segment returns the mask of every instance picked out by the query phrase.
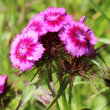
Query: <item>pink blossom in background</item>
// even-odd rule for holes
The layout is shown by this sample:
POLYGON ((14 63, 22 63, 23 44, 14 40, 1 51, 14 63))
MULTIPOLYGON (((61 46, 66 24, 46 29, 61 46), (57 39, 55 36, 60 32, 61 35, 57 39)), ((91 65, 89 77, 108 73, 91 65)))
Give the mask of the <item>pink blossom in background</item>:
POLYGON ((84 55, 89 56, 94 53, 94 46, 97 42, 97 36, 96 38, 92 30, 90 29, 89 28, 89 27, 84 24, 85 17, 82 17, 79 22, 73 21, 71 25, 66 27, 64 32, 61 32, 59 35, 61 40, 63 41, 68 52, 72 54, 74 56, 78 56, 76 57, 82 56, 84 55))
POLYGON ((36 61, 40 61, 38 60, 42 57, 42 53, 43 54, 45 49, 39 41, 38 43, 38 33, 37 33, 34 31, 30 31, 26 32, 27 33, 17 35, 13 42, 12 43, 10 53, 10 58, 9 56, 11 63, 12 61, 13 67, 17 68, 21 68, 19 69, 24 71, 28 69, 31 69, 35 62, 36 61))
POLYGON ((22 32, 23 33, 25 33, 29 31, 30 30, 32 30, 38 33, 39 35, 40 36, 46 34, 47 32, 44 26, 44 18, 43 14, 38 14, 36 15, 32 18, 27 26, 27 27, 24 28, 22 32))
POLYGON ((66 12, 65 8, 57 8, 57 9, 54 7, 50 7, 48 8, 45 10, 43 10, 45 11, 41 13, 44 15, 44 19, 45 21, 44 25, 47 31, 51 32, 55 32, 59 31, 61 27, 65 24, 65 20, 66 12))
POLYGON ((0 93, 1 95, 4 91, 6 81, 8 77, 7 75, 3 76, 0 75, 0 93))

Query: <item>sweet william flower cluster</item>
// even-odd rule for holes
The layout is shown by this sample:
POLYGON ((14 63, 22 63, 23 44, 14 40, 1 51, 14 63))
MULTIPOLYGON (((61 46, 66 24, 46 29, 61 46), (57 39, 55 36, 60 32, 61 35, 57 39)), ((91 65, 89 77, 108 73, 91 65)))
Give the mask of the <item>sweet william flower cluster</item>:
POLYGON ((42 13, 36 15, 30 20, 28 25, 22 30, 21 34, 16 35, 16 37, 12 43, 11 45, 10 56, 10 60, 15 68, 20 68, 20 70, 25 71, 28 69, 31 69, 35 63, 43 58, 45 59, 47 57, 51 58, 51 56, 54 56, 59 53, 58 52, 59 48, 62 48, 63 46, 67 53, 70 53, 73 57, 77 57, 77 58, 84 55, 88 57, 94 53, 94 46, 97 42, 97 38, 95 36, 93 32, 89 27, 85 25, 84 20, 85 22, 85 16, 80 19, 79 21, 75 21, 72 17, 71 15, 67 14, 65 9, 64 8, 60 8, 50 7, 45 10, 41 12, 42 13))

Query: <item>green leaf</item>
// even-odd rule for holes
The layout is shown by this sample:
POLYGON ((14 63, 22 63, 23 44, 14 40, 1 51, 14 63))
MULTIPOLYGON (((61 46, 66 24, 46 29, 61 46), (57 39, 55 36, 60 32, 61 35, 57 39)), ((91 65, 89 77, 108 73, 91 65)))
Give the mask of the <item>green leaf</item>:
POLYGON ((102 60, 105 65, 107 69, 109 69, 106 63, 103 58, 102 58, 100 54, 97 54, 100 59, 102 60))
POLYGON ((98 53, 104 49, 108 46, 109 46, 109 44, 105 44, 97 48, 96 49, 96 53, 98 53))
POLYGON ((103 68, 96 60, 92 59, 92 62, 96 64, 102 71, 104 74, 105 76, 105 72, 103 68))
POLYGON ((110 44, 110 39, 106 38, 99 38, 98 41, 106 44, 110 44))
POLYGON ((64 74, 63 80, 57 94, 57 97, 55 96, 52 101, 49 105, 45 110, 49 110, 49 107, 50 109, 52 105, 58 100, 65 90, 68 84, 70 79, 68 74, 66 74, 65 76, 64 74))
POLYGON ((34 86, 28 86, 24 91, 23 95, 22 96, 18 106, 17 106, 16 110, 21 110, 26 102, 30 100, 32 96, 36 89, 36 87, 34 86))

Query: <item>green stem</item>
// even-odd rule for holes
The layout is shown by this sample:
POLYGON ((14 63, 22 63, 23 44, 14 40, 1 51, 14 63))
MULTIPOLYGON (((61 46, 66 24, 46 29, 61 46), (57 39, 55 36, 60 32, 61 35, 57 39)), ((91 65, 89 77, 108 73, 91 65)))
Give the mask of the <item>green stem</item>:
POLYGON ((68 106, 66 98, 65 92, 63 93, 61 98, 62 98, 63 110, 68 110, 68 106))
POLYGON ((69 88, 69 92, 70 90, 69 95, 69 110, 71 110, 71 105, 72 93, 71 94, 72 90, 71 82, 70 81, 69 88))
POLYGON ((58 100, 55 104, 55 108, 56 110, 60 110, 60 105, 59 107, 58 100))
MULTIPOLYGON (((57 97, 54 97, 52 101, 45 110, 49 110, 54 103, 60 98, 60 95, 61 97, 64 92, 66 88, 67 87, 70 80, 69 81, 68 75, 65 75, 63 79, 63 81, 61 85, 62 85, 59 89, 57 95, 57 97)), ((67 108, 66 110, 68 110, 67 108)))
MULTIPOLYGON (((48 82, 48 87, 51 92, 53 97, 55 97, 54 91, 52 89, 49 83, 48 82)), ((58 99, 55 104, 55 108, 56 110, 60 110, 60 107, 58 103, 58 99)))
POLYGON ((74 88, 74 93, 76 106, 76 110, 80 110, 80 105, 79 107, 80 103, 80 97, 79 90, 81 90, 77 87, 74 88))
MULTIPOLYGON (((52 81, 53 83, 52 79, 51 66, 50 64, 48 67, 48 76, 47 81, 48 87, 51 92, 53 97, 55 97, 55 92, 54 94, 55 90, 54 92, 50 84, 49 85, 49 81, 52 81)), ((60 107, 58 103, 58 100, 56 100, 55 107, 56 110, 60 110, 60 107)))

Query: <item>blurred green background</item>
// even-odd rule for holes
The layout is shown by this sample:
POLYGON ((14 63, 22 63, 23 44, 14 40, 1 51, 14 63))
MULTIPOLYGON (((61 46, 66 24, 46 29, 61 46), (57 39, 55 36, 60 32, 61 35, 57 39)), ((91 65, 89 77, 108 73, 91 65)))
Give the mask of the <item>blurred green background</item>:
MULTIPOLYGON (((22 30, 28 23, 31 18, 42 10, 42 11, 49 7, 50 6, 62 7, 66 8, 67 12, 68 13, 72 15, 75 20, 76 20, 83 16, 86 16, 86 23, 93 30, 95 34, 98 38, 98 42, 96 46, 96 48, 101 46, 102 45, 106 44, 110 44, 110 0, 0 0, 0 73, 1 75, 8 74, 8 82, 10 85, 13 81, 14 83, 12 88, 14 92, 19 91, 17 90, 22 91, 24 87, 24 85, 21 78, 17 77, 18 72, 20 71, 17 69, 13 69, 11 62, 9 60, 9 55, 10 45, 16 34, 20 34, 22 30)), ((76 78, 74 86, 72 99, 73 103, 72 104, 73 110, 79 110, 84 108, 88 108, 92 110, 110 110, 110 88, 105 85, 105 82, 99 79, 94 81, 95 82, 102 94, 102 99, 93 84, 88 85, 88 82, 85 81, 80 78, 76 78)), ((110 67, 110 45, 100 52, 100 53, 103 58, 109 67, 110 67)), ((13 110, 15 109, 17 104, 20 97, 19 95, 15 95, 15 97, 8 105, 10 106, 5 110, 13 110)), ((33 101, 31 100, 32 101, 28 101, 26 105, 24 106, 23 110, 36 110, 35 106, 33 105, 33 101)))

